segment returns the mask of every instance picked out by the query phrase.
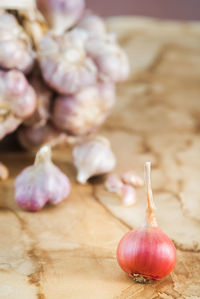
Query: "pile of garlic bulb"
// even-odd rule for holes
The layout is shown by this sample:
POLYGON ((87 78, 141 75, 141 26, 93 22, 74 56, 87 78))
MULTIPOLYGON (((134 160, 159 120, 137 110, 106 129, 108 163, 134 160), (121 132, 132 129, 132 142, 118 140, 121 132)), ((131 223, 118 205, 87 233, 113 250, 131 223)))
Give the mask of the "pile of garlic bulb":
POLYGON ((129 64, 126 55, 117 42, 115 34, 107 32, 104 22, 101 18, 86 9, 84 0, 36 0, 37 9, 28 10, 0 10, 0 137, 0 141, 8 134, 17 130, 17 135, 20 143, 27 149, 38 147, 62 133, 75 136, 87 136, 95 132, 108 116, 115 102, 115 84, 126 79, 129 74, 129 64))

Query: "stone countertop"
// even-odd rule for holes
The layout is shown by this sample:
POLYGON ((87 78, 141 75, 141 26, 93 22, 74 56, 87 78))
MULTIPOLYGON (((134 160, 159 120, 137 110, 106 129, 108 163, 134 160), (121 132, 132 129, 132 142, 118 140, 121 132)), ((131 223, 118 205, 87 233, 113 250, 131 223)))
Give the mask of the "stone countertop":
POLYGON ((33 162, 33 154, 19 152, 13 153, 1 152, 1 160, 10 167, 11 177, 0 185, 0 298, 7 299, 107 299, 176 298, 195 299, 200 298, 200 192, 199 184, 200 172, 200 23, 179 23, 140 18, 113 18, 108 21, 110 29, 118 33, 119 40, 129 55, 132 69, 130 79, 118 87, 118 102, 111 115, 100 132, 110 139, 118 164, 115 173, 120 173, 125 169, 133 169, 142 176, 144 162, 152 161, 152 184, 157 211, 157 218, 160 226, 173 240, 177 248, 178 258, 176 267, 170 275, 160 281, 145 285, 137 284, 120 269, 116 260, 116 247, 123 234, 133 227, 143 224, 146 205, 144 188, 138 189, 137 193, 138 201, 134 206, 128 208, 123 206, 118 198, 104 190, 103 179, 94 181, 82 187, 75 182, 75 171, 72 165, 70 150, 56 150, 54 154, 54 162, 69 175, 72 185, 72 191, 68 199, 56 207, 48 206, 36 213, 31 213, 20 210, 14 201, 13 192, 14 177, 26 166, 33 162))

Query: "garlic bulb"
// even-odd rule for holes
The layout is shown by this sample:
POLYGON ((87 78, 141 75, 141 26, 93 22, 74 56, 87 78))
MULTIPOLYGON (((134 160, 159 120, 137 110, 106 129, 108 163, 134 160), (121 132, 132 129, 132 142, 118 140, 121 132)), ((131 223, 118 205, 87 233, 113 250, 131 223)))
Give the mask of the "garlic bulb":
POLYGON ((27 74, 32 68, 34 60, 35 55, 31 47, 31 43, 30 39, 22 27, 18 23, 15 17, 9 13, 5 13, 0 15, 0 67, 6 69, 17 69, 22 71, 27 74))
POLYGON ((128 76, 130 71, 129 64, 127 57, 124 51, 120 47, 115 40, 115 36, 111 34, 109 36, 108 34, 103 37, 94 36, 88 39, 85 45, 87 54, 93 59, 98 69, 100 79, 106 80, 110 80, 116 82, 125 80, 128 76))
POLYGON ((115 157, 110 147, 110 143, 106 138, 102 137, 97 137, 91 140, 87 140, 81 144, 74 147, 73 152, 73 156, 74 164, 78 172, 77 177, 77 181, 82 184, 85 184, 90 177, 107 173, 111 171, 115 167, 116 161, 115 157))
POLYGON ((103 19, 96 15, 89 12, 86 12, 82 17, 77 25, 78 27, 83 29, 90 33, 91 35, 98 36, 102 36, 106 34, 106 27, 104 22, 103 19))
POLYGON ((50 34, 44 36, 39 46, 39 53, 38 51, 40 65, 43 77, 49 86, 59 93, 64 94, 70 94, 74 93, 87 86, 92 85, 96 83, 97 71, 96 67, 93 61, 86 55, 84 47, 83 35, 83 31, 81 31, 80 35, 76 33, 66 33, 61 36, 54 36, 50 34))
POLYGON ((90 87, 83 89, 78 93, 74 95, 70 96, 58 96, 54 103, 52 115, 52 120, 55 126, 59 129, 64 130, 73 135, 85 135, 95 131, 101 125, 108 115, 110 109, 113 105, 115 101, 115 90, 114 85, 110 83, 104 84, 103 83, 96 86, 90 87))
POLYGON ((61 34, 66 30, 73 26, 78 21, 82 14, 84 10, 85 4, 84 0, 36 0, 37 6, 38 8, 44 16, 47 21, 49 25, 57 34, 61 34))
POLYGON ((8 169, 4 164, 0 162, 0 181, 3 181, 7 179, 9 175, 9 173, 8 169))
POLYGON ((46 125, 38 127, 31 127, 33 126, 25 127, 21 127, 18 132, 17 135, 19 142, 25 149, 29 150, 40 147, 41 146, 51 141, 59 136, 61 132, 48 122, 46 125))
POLYGON ((0 139, 4 137, 7 134, 15 130, 24 119, 28 117, 33 113, 36 108, 36 95, 34 90, 28 82, 22 72, 16 70, 6 71, 0 71, 0 139))
POLYGON ((23 209, 31 211, 36 211, 41 209, 46 203, 57 204, 63 200, 69 195, 70 189, 70 183, 68 178, 52 163, 51 158, 51 149, 47 146, 43 146, 38 152, 35 159, 34 165, 28 167, 23 170, 18 176, 15 181, 15 198, 19 206, 23 209))
POLYGON ((53 92, 47 87, 38 73, 36 73, 30 78, 30 82, 34 89, 36 93, 37 99, 37 107, 35 111, 29 118, 25 119, 24 124, 28 126, 39 127, 44 127, 50 117, 50 107, 51 101, 53 94, 53 92))

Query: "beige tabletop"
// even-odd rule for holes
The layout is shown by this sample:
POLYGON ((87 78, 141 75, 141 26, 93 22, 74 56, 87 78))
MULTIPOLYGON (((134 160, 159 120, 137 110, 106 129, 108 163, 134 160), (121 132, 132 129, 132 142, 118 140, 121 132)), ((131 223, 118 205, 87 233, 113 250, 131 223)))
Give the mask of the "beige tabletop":
POLYGON ((137 284, 120 269, 116 260, 116 247, 122 235, 131 228, 143 224, 146 205, 144 188, 138 189, 137 195, 138 201, 133 207, 124 207, 118 198, 104 190, 103 179, 94 181, 82 187, 75 182, 75 170, 71 162, 71 154, 70 149, 55 150, 53 161, 67 173, 72 183, 72 190, 69 198, 56 207, 48 206, 36 213, 31 213, 20 210, 15 203, 13 193, 13 182, 16 175, 26 166, 33 162, 33 153, 1 153, 1 160, 9 166, 11 175, 7 181, 0 184, 0 299, 105 299, 178 298, 195 299, 200 298, 200 124, 200 23, 176 23, 137 18, 114 18, 108 21, 110 29, 118 33, 119 40, 129 55, 132 69, 130 79, 118 88, 118 102, 108 120, 99 132, 109 138, 117 158, 116 173, 120 173, 125 169, 133 169, 143 176, 143 166, 145 161, 152 161, 152 181, 157 217, 160 227, 169 235, 176 245, 178 256, 177 265, 172 273, 160 281, 147 285, 137 284))

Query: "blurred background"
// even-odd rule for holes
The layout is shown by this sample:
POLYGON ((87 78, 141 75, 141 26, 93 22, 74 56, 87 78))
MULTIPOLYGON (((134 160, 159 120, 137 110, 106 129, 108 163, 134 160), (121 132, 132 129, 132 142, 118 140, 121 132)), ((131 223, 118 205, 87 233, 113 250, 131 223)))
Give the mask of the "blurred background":
POLYGON ((200 0, 86 0, 87 6, 96 11, 101 15, 107 16, 114 15, 130 15, 147 16, 167 19, 192 20, 200 20, 200 0))

